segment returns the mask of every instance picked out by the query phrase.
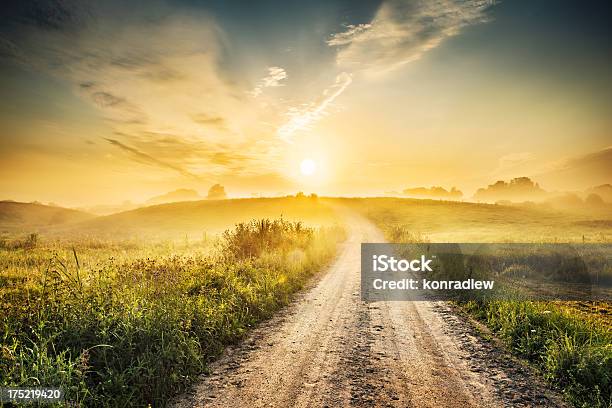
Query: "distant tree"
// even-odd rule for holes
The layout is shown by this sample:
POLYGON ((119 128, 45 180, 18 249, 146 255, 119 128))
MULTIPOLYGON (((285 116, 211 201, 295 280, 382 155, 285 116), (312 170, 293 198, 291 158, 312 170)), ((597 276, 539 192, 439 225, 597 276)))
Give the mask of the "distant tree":
POLYGON ((445 188, 438 186, 433 186, 429 188, 425 187, 408 188, 403 190, 403 194, 410 197, 421 198, 443 199, 450 200, 459 200, 464 194, 453 186, 449 192, 445 188))
POLYGON ((605 184, 594 187, 593 187, 587 190, 586 193, 589 194, 591 193, 596 194, 602 198, 604 202, 612 203, 612 185, 610 184, 605 184))
POLYGON ((300 193, 299 191, 296 195, 296 198, 304 198, 305 196, 305 194, 304 193, 300 191, 300 193))
POLYGON ((454 198, 459 199, 463 196, 463 192, 459 190, 455 187, 453 186, 450 191, 449 194, 450 196, 454 198))
POLYGON ((315 193, 311 193, 309 197, 314 200, 316 200, 318 197, 319 196, 315 193))
POLYGON ((592 206, 602 206, 606 204, 600 195, 592 193, 587 196, 587 197, 585 201, 586 204, 592 206))
POLYGON ((219 184, 216 184, 209 188, 207 199, 211 200, 215 200, 226 199, 227 195, 223 186, 219 184))
POLYGON ((508 183, 502 180, 483 188, 478 189, 474 197, 477 200, 493 202, 501 200, 507 200, 515 202, 522 201, 541 199, 546 195, 546 192, 536 183, 527 177, 519 177, 511 180, 508 183))

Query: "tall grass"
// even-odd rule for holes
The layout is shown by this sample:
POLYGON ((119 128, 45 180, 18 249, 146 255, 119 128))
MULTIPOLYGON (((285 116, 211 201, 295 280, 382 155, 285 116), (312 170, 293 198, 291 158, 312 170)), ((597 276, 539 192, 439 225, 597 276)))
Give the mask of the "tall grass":
MULTIPOLYGON (((116 262, 111 259, 92 267, 84 267, 76 249, 69 258, 57 254, 46 260, 44 269, 30 269, 29 276, 19 279, 14 268, 11 277, 0 281, 0 384, 4 386, 56 386, 64 388, 68 400, 90 406, 163 406, 172 395, 192 381, 226 345, 237 341, 257 322, 270 316, 289 301, 291 294, 303 286, 309 277, 329 261, 342 234, 336 230, 314 230, 297 223, 264 220, 240 225, 225 233, 215 252, 206 255, 197 252, 146 257, 116 262)), ((25 250, 19 257, 28 258, 25 250)), ((42 266, 39 258, 34 265, 42 266)))
POLYGON ((504 301, 474 302, 462 304, 467 310, 486 323, 516 353, 534 363, 541 371, 547 380, 562 389, 568 400, 578 407, 612 407, 612 333, 609 326, 601 324, 597 319, 582 315, 578 315, 564 303, 504 301))

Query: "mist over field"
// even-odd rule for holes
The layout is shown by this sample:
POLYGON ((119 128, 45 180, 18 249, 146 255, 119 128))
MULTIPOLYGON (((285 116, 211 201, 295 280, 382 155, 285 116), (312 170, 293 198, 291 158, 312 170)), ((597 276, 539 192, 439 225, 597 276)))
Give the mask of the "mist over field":
POLYGON ((0 11, 0 406, 165 407, 549 407, 608 408, 612 406, 612 145, 611 4, 599 1, 377 0, 350 1, 136 0, 5 0, 0 11), (405 282, 421 272, 428 291, 416 295, 367 297, 370 281, 405 282), (407 265, 434 264, 429 271, 402 270, 400 276, 368 275, 369 255, 378 261, 378 247, 407 265))

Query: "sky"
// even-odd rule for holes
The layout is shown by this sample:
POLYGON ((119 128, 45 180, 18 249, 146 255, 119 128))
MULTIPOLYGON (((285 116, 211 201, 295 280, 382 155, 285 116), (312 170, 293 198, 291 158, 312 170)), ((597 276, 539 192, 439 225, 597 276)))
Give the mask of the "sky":
POLYGON ((450 0, 324 1, 141 1, 11 0, 2 3, 0 20, 0 199, 52 202, 72 206, 144 201, 152 196, 181 188, 195 189, 204 195, 211 185, 221 183, 231 197, 286 194, 300 191, 349 196, 378 195, 411 187, 429 186, 458 187, 468 198, 477 188, 515 177, 530 176, 548 191, 579 190, 612 181, 612 78, 611 7, 607 2, 450 0), (302 172, 304 161, 314 163, 315 171, 302 172))

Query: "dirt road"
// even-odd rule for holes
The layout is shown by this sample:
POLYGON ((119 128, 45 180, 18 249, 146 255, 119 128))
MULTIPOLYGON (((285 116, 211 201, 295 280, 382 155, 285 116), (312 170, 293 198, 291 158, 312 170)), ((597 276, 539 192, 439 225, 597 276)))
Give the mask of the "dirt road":
POLYGON ((351 231, 339 257, 322 278, 299 296, 293 304, 255 330, 250 337, 239 346, 227 350, 219 361, 212 366, 212 373, 176 402, 177 407, 437 407, 558 406, 560 400, 520 364, 491 344, 476 336, 473 326, 451 312, 450 306, 442 302, 380 302, 367 304, 360 300, 360 242, 383 242, 383 238, 376 228, 363 219, 353 218, 349 223, 351 231))

